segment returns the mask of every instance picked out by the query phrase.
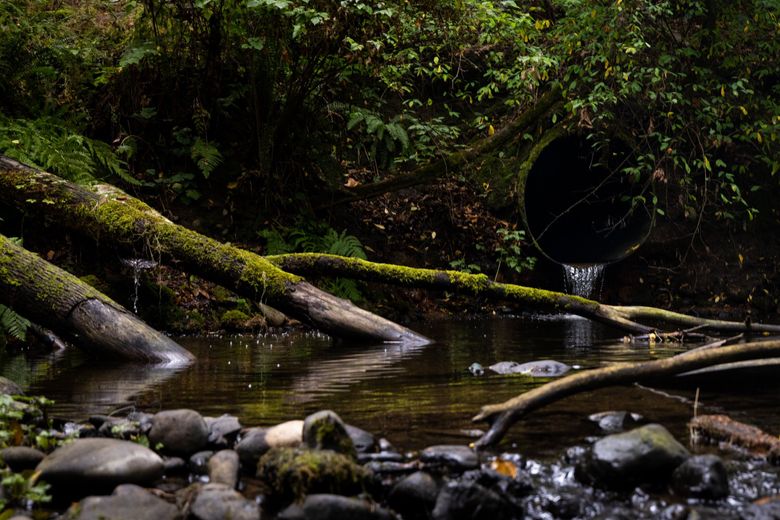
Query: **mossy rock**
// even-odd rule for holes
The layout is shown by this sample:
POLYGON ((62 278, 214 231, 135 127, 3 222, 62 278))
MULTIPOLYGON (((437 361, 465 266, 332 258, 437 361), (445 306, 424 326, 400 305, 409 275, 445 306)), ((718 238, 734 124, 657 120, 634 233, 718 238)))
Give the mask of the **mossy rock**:
POLYGON ((227 330, 243 330, 247 321, 249 320, 249 316, 245 313, 239 310, 234 309, 225 312, 220 319, 220 323, 221 327, 227 330))
POLYGON ((315 493, 327 493, 347 495, 353 495, 361 493, 368 483, 370 472, 357 464, 350 457, 328 450, 310 450, 299 448, 271 448, 258 462, 257 476, 267 486, 269 496, 281 504, 302 499, 305 495, 315 493))
POLYGON ((355 447, 351 438, 347 432, 346 427, 338 415, 334 412, 330 410, 322 410, 306 417, 303 427, 303 441, 310 449, 325 450, 331 450, 351 457, 356 459, 356 452, 355 447))

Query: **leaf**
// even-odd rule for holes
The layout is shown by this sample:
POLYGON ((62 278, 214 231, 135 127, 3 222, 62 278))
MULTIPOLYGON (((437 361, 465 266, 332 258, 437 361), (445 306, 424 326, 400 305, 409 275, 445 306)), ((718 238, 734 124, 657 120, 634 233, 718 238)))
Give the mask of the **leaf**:
POLYGON ((203 139, 197 138, 191 147, 191 158, 195 161, 198 168, 206 179, 223 162, 223 158, 221 154, 214 144, 209 143, 203 139))

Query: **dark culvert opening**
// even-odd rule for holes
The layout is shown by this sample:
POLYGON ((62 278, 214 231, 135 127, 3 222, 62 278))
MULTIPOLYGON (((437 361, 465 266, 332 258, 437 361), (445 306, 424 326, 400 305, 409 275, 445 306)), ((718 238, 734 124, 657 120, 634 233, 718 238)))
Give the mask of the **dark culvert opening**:
POLYGON ((636 182, 620 171, 630 154, 627 146, 614 142, 609 149, 595 152, 584 138, 579 136, 567 136, 553 141, 541 153, 528 174, 525 185, 524 199, 527 226, 539 249, 552 260, 564 264, 580 264, 611 263, 622 259, 631 254, 646 239, 652 224, 652 215, 643 203, 632 210, 631 198, 642 193, 642 181, 636 182))

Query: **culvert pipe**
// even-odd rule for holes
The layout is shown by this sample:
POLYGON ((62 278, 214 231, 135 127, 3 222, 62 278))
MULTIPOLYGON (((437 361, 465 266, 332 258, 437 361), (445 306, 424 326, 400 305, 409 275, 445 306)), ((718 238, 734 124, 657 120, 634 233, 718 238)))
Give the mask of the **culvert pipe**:
POLYGON ((619 261, 633 253, 649 235, 653 221, 652 211, 643 204, 632 205, 632 198, 642 194, 647 182, 647 178, 637 181, 621 172, 631 155, 628 146, 616 141, 596 152, 583 136, 575 134, 564 134, 545 143, 540 141, 532 164, 520 174, 520 206, 531 240, 542 254, 553 261, 562 264, 605 264, 619 261))

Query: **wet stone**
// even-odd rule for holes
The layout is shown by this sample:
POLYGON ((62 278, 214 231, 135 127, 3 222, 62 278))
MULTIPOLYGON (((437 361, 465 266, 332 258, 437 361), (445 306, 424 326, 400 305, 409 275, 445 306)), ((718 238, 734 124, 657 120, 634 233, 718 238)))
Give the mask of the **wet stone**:
POLYGON ((398 512, 406 519, 428 519, 435 505, 439 489, 438 485, 432 476, 425 472, 418 471, 404 478, 395 484, 389 494, 388 503, 392 509, 398 512))
POLYGON ((387 475, 412 473, 420 469, 420 465, 416 462, 409 462, 377 461, 372 461, 365 464, 363 467, 374 473, 387 475))
POLYGON ((204 448, 208 441, 208 427, 200 414, 192 410, 186 409, 161 411, 154 415, 151 428, 148 434, 151 445, 162 444, 162 452, 180 455, 190 455, 204 448))
POLYGON ((241 464, 245 469, 255 468, 260 457, 267 452, 270 448, 266 440, 267 428, 250 428, 244 432, 239 442, 235 445, 234 449, 238 453, 241 464))
POLYGON ((305 445, 311 449, 324 450, 330 450, 350 456, 355 456, 356 450, 352 441, 341 418, 334 412, 330 410, 323 410, 310 415, 305 420, 303 426, 303 440, 305 445))
POLYGON ((357 427, 347 424, 345 426, 347 433, 351 439, 355 449, 358 454, 365 453, 372 453, 376 451, 377 447, 377 442, 373 434, 357 427))
POLYGON ((690 497, 716 500, 728 496, 729 492, 728 474, 725 466, 720 457, 713 455, 698 455, 690 458, 677 467, 672 476, 672 487, 676 494, 690 497))
POLYGON ((216 418, 206 417, 205 420, 209 430, 208 442, 213 445, 223 447, 227 446, 233 442, 241 429, 241 425, 237 417, 226 414, 216 418))
POLYGON ((179 457, 166 457, 164 460, 164 473, 167 475, 181 473, 188 471, 188 466, 187 462, 183 459, 179 457))
POLYGON ((446 466, 455 470, 463 471, 476 468, 480 465, 477 453, 473 450, 466 446, 458 445, 437 445, 426 448, 421 452, 420 459, 424 464, 446 466))
POLYGON ((638 414, 625 411, 607 411, 590 415, 588 418, 590 421, 595 422, 602 431, 609 433, 613 433, 622 432, 626 427, 633 428, 642 420, 642 416, 638 414))
POLYGON ((212 450, 204 450, 194 454, 189 458, 188 467, 191 472, 198 475, 205 475, 208 471, 208 462, 214 453, 212 450))
POLYGON ((235 488, 238 484, 239 466, 239 458, 237 453, 232 450, 221 450, 213 455, 208 462, 208 473, 210 482, 223 484, 231 488, 235 488))
POLYGON ((375 504, 370 503, 363 500, 336 495, 326 494, 313 494, 306 497, 302 504, 294 504, 283 511, 278 515, 279 520, 392 520, 396 518, 391 512, 375 504))
POLYGON ((520 364, 513 361, 506 361, 497 363, 488 367, 492 371, 504 375, 515 374, 536 377, 558 377, 568 372, 572 368, 568 365, 554 360, 538 360, 520 364))
POLYGON ((671 476, 672 471, 690 456, 688 450, 677 441, 662 425, 650 424, 624 433, 610 435, 601 439, 594 444, 589 457, 585 462, 577 467, 577 476, 582 480, 613 488, 627 488, 644 483, 661 483, 671 476))
POLYGON ((162 476, 164 466, 161 457, 149 449, 133 442, 103 438, 91 438, 78 440, 59 448, 45 458, 35 469, 41 473, 40 480, 50 483, 55 493, 76 496, 107 489, 111 489, 118 484, 127 483, 143 484, 153 482, 162 476))
POLYGON ((144 489, 134 485, 123 485, 116 488, 112 496, 94 496, 88 497, 71 507, 65 518, 75 520, 135 520, 139 519, 170 520, 181 519, 180 513, 175 506, 155 496, 144 489))
POLYGON ((190 518, 201 520, 222 520, 226 519, 237 520, 258 520, 260 516, 259 505, 254 501, 249 500, 233 489, 223 484, 215 483, 210 483, 199 488, 190 508, 190 518))
POLYGON ((432 515, 433 520, 458 520, 462 519, 481 520, 510 520, 512 517, 510 505, 506 500, 497 493, 473 481, 453 481, 444 486, 439 492, 432 515))
POLYGON ((20 472, 26 470, 33 469, 47 456, 42 452, 36 449, 28 447, 19 446, 17 447, 10 447, 0 450, 0 459, 14 472, 20 472))

